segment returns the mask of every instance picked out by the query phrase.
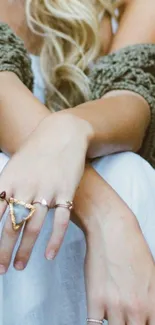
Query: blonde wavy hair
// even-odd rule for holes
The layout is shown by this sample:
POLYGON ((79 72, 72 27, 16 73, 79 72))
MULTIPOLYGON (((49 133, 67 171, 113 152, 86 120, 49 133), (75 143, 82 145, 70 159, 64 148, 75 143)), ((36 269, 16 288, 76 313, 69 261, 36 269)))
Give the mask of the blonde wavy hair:
POLYGON ((90 94, 89 79, 87 75, 90 64, 97 58, 100 52, 100 41, 99 34, 100 22, 106 10, 113 16, 117 1, 113 0, 26 0, 26 13, 28 24, 33 32, 43 37, 43 44, 40 55, 40 59, 41 67, 46 86, 49 107, 51 110, 56 109, 61 109, 75 106, 90 99, 90 94))

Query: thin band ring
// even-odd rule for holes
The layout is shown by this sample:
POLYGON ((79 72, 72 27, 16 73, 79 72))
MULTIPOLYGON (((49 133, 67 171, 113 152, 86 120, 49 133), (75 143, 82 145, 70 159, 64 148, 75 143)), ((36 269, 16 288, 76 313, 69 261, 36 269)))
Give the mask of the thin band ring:
POLYGON ((66 201, 62 203, 59 203, 55 204, 54 208, 57 209, 55 208, 59 208, 59 207, 68 209, 70 212, 73 208, 73 202, 71 201, 66 201))
POLYGON ((91 323, 102 324, 103 325, 104 324, 104 320, 99 320, 87 318, 87 323, 91 323))
POLYGON ((48 211, 50 208, 50 207, 45 199, 40 200, 42 201, 35 201, 34 200, 33 205, 35 204, 39 204, 45 207, 47 207, 48 211))

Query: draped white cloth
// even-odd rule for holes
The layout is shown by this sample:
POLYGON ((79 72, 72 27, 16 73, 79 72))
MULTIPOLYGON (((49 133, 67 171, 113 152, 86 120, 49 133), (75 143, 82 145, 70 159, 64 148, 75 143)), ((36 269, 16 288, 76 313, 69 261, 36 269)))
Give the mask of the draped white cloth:
MULTIPOLYGON (((0 277, 0 325, 85 325, 86 321, 86 304, 84 283, 83 268, 85 249, 85 242, 83 234, 77 227, 71 224, 60 252, 55 261, 51 262, 47 261, 44 257, 45 246, 50 235, 53 214, 52 210, 48 213, 47 218, 41 233, 33 251, 30 261, 26 269, 21 272, 14 270, 12 263, 6 275, 0 277)), ((155 171, 149 164, 136 154, 127 152, 113 155, 94 161, 93 165, 96 170, 116 191, 125 201, 135 214, 139 222, 144 235, 152 253, 155 259, 155 171)), ((32 57, 35 77, 35 86, 34 93, 40 100, 44 100, 43 86, 38 67, 37 58, 32 57)), ((3 154, 0 154, 0 169, 1 171, 9 159, 3 154)), ((2 229, 2 222, 0 226, 2 229)))

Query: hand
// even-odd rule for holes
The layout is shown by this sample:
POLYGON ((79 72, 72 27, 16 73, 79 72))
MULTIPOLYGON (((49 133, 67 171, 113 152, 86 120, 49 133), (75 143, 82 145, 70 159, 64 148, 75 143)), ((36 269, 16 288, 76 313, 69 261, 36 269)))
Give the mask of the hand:
MULTIPOLYGON (((0 177, 0 192, 6 191, 8 197, 13 197, 28 203, 39 201, 43 198, 47 200, 49 206, 53 207, 57 203, 64 201, 72 201, 76 190, 78 186, 84 171, 85 161, 89 140, 91 136, 91 128, 89 124, 81 119, 72 116, 68 114, 55 113, 44 119, 31 135, 22 147, 11 159, 3 171, 0 177)), ((36 205, 36 211, 33 217, 26 223, 21 243, 15 259, 15 267, 22 270, 26 265, 28 261, 35 242, 41 230, 45 217, 47 213, 47 209, 40 205, 36 205)), ((49 259, 53 259, 56 255, 59 249, 69 222, 70 214, 69 210, 62 208, 57 208, 55 211, 53 231, 52 235, 47 247, 46 256, 49 259)), ((0 255, 1 273, 4 273, 8 268, 12 254, 19 232, 15 232, 12 228, 11 220, 8 218, 4 227, 0 244, 0 255)), ((6 207, 4 200, 0 205, 0 219, 2 217, 6 207)))
POLYGON ((95 221, 93 221, 93 231, 89 230, 87 237, 87 249, 85 269, 86 289, 87 293, 88 311, 88 317, 99 320, 108 319, 108 325, 155 325, 155 265, 151 254, 144 239, 135 217, 121 199, 117 197, 111 204, 109 202, 108 209, 103 208, 102 220, 98 215, 96 222, 98 225, 95 230, 95 221))

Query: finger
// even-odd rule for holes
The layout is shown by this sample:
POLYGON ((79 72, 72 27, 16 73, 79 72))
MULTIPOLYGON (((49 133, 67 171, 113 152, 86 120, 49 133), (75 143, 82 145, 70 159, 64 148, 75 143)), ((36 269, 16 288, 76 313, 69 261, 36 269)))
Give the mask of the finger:
MULTIPOLYGON (((91 292, 87 289, 87 306, 88 319, 92 319, 100 321, 104 321, 102 320, 106 319, 106 310, 104 306, 104 301, 103 297, 100 299, 97 294, 97 292, 95 295, 95 291, 90 293, 91 292), (89 294, 88 292, 89 291, 89 294)), ((93 324, 93 322, 89 323, 88 321, 88 325, 96 325, 95 323, 93 324)), ((88 285, 85 286, 88 288, 88 285)), ((87 283, 87 280, 86 281, 87 283)))
POLYGON ((133 321, 125 323, 128 325, 150 325, 147 321, 141 322, 139 319, 137 323, 137 321, 135 318, 133 321))
POLYGON ((0 221, 1 221, 5 213, 8 206, 9 200, 9 199, 12 195, 12 191, 8 190, 8 191, 1 190, 3 191, 0 191, 0 221))
POLYGON ((102 321, 104 324, 105 315, 104 317, 105 313, 103 309, 101 313, 101 311, 99 312, 98 312, 96 307, 93 306, 93 308, 91 308, 91 313, 90 311, 90 307, 89 305, 88 312, 87 323, 91 325, 96 325, 95 319, 97 321, 102 321), (94 319, 94 323, 93 321, 94 319))
MULTIPOLYGON (((0 270, 1 274, 5 273, 7 270, 9 266, 12 256, 14 248, 18 239, 19 235, 21 231, 21 227, 17 230, 14 229, 13 226, 10 214, 10 205, 9 207, 9 211, 8 216, 4 225, 0 242, 0 263, 1 265, 0 270)), ((12 208, 14 209, 14 213, 15 219, 19 217, 20 217, 18 209, 16 211, 15 209, 15 205, 17 209, 17 204, 12 203, 12 208), (18 216, 17 214, 18 212, 18 216)), ((31 202, 31 195, 29 194, 26 196, 27 195, 22 195, 22 198, 26 197, 28 199, 25 199, 25 202, 31 202)), ((21 205, 20 202, 21 199, 17 192, 10 196, 13 197, 18 198, 19 202, 18 204, 19 206, 21 205)), ((21 218, 23 214, 23 209, 21 209, 21 218)))
POLYGON ((16 231, 13 229, 11 219, 9 215, 9 210, 8 212, 8 216, 5 223, 3 228, 1 237, 0 242, 0 274, 4 274, 7 270, 10 264, 11 259, 14 248, 16 243, 19 236, 20 230, 16 231))
POLYGON ((132 320, 125 323, 128 325, 149 325, 149 323, 145 320, 142 321, 139 317, 139 319, 135 317, 136 318, 132 318, 132 320))
POLYGON ((9 177, 6 177, 5 171, 6 172, 9 161, 9 159, 6 155, 2 154, 1 156, 2 160, 0 163, 1 163, 0 170, 1 170, 0 175, 0 222, 3 217, 6 211, 8 205, 9 199, 11 196, 12 198, 13 190, 12 183, 9 177))
POLYGON ((124 316, 122 312, 119 307, 119 305, 117 309, 116 306, 112 306, 114 307, 109 309, 111 310, 108 311, 108 317, 107 315, 108 321, 108 325, 126 325, 125 317, 124 316))
POLYGON ((101 320, 97 318, 87 318, 87 325, 99 325, 100 323, 102 325, 106 323, 103 321, 102 320, 102 324, 101 321, 101 320))
POLYGON ((23 234, 22 239, 15 258, 14 265, 17 270, 23 270, 26 266, 30 258, 33 248, 42 228, 46 215, 48 211, 47 207, 36 205, 36 210, 34 214, 31 219, 27 221, 25 225, 23 234))
POLYGON ((147 322, 146 325, 154 325, 155 323, 155 315, 154 317, 150 319, 151 320, 147 322))
POLYGON ((62 243, 67 229, 69 224, 70 218, 70 211, 66 208, 59 207, 55 209, 54 218, 53 229, 52 234, 47 247, 46 252, 46 258, 50 260, 54 259, 58 252, 62 243))
POLYGON ((0 199, 0 221, 2 219, 4 215, 8 205, 6 201, 0 199))
POLYGON ((127 325, 148 325, 147 318, 148 311, 147 307, 147 303, 140 304, 135 301, 134 302, 130 301, 130 305, 129 303, 126 307, 126 321, 127 325))
POLYGON ((155 289, 152 285, 153 299, 149 299, 149 303, 150 307, 149 305, 148 316, 148 320, 146 324, 149 325, 154 325, 155 323, 155 305, 154 292, 155 289))

